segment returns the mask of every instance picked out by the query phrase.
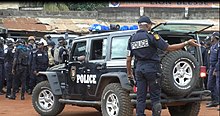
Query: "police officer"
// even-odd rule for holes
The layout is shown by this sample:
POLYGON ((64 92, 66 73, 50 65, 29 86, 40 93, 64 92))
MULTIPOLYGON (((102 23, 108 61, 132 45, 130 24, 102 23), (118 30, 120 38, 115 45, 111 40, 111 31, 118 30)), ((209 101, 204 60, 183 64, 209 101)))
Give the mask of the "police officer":
POLYGON ((54 58, 54 45, 52 41, 47 41, 48 45, 47 48, 48 46, 48 51, 46 52, 48 52, 49 66, 50 67, 54 66, 55 65, 54 58))
POLYGON ((161 70, 160 59, 157 52, 157 48, 162 49, 160 50, 172 51, 182 49, 185 45, 199 46, 199 44, 196 44, 194 39, 191 39, 182 43, 170 45, 167 43, 158 34, 149 32, 151 30, 151 26, 154 24, 150 19, 150 18, 146 16, 143 16, 138 20, 138 24, 140 29, 129 39, 128 48, 127 47, 128 52, 127 59, 127 71, 128 79, 130 83, 133 83, 134 78, 132 74, 131 63, 133 55, 134 56, 136 60, 135 78, 137 83, 137 101, 136 112, 137 116, 145 116, 144 111, 146 107, 146 96, 147 92, 146 88, 149 87, 150 96, 152 108, 152 112, 153 116, 160 116, 162 107, 160 101, 160 95, 161 91, 160 82, 160 77, 159 73, 161 73, 161 70))
POLYGON ((29 57, 28 70, 26 84, 26 90, 29 95, 32 94, 32 89, 34 84, 32 83, 36 83, 36 80, 33 75, 33 71, 31 70, 31 66, 33 55, 33 51, 37 50, 36 49, 35 38, 34 36, 29 36, 28 38, 28 42, 27 46, 29 51, 30 51, 29 57))
POLYGON ((37 49, 38 50, 34 51, 33 56, 33 60, 32 69, 34 74, 36 78, 36 84, 40 82, 45 80, 45 78, 43 76, 39 75, 39 71, 46 71, 47 67, 48 69, 49 62, 48 55, 46 51, 44 49, 44 43, 41 41, 37 43, 37 49))
POLYGON ((4 40, 1 36, 0 41, 0 95, 4 95, 5 92, 3 91, 4 81, 5 80, 4 77, 4 44, 3 46, 4 42, 4 40))
MULTIPOLYGON (((220 66, 219 68, 220 64, 220 40, 218 43, 218 54, 217 52, 218 56, 218 60, 216 66, 217 66, 216 69, 217 74, 216 75, 216 79, 219 80, 215 82, 217 82, 217 93, 218 91, 217 95, 219 95, 220 95, 220 66)), ((216 109, 219 111, 220 111, 220 108, 216 109)), ((219 97, 220 97, 220 96, 219 96, 219 97)))
POLYGON ((63 38, 62 36, 58 38, 58 42, 59 42, 58 46, 55 48, 54 53, 54 58, 55 64, 59 64, 64 62, 64 58, 62 57, 66 56, 66 55, 68 52, 65 46, 65 41, 64 36, 63 38))
POLYGON ((219 104, 219 98, 218 89, 219 83, 218 85, 219 78, 216 77, 217 72, 216 68, 217 69, 219 68, 219 64, 217 63, 218 59, 218 50, 219 36, 219 32, 214 32, 211 37, 212 47, 211 45, 210 52, 210 58, 209 60, 210 64, 209 62, 210 67, 209 68, 208 81, 207 86, 208 88, 211 92, 211 97, 212 101, 205 106, 209 107, 217 107, 219 104))
MULTIPOLYGON (((208 60, 209 56, 208 54, 208 50, 205 46, 205 43, 202 41, 200 42, 201 46, 201 50, 202 56, 203 66, 206 66, 207 71, 208 70, 209 64, 208 60)), ((194 47, 190 47, 186 50, 188 51, 193 55, 195 55, 196 48, 194 47)), ((204 78, 204 86, 206 90, 207 88, 207 78, 204 78)))
POLYGON ((5 57, 4 55, 5 59, 5 66, 4 64, 5 68, 5 74, 7 85, 6 84, 7 88, 6 86, 7 89, 6 94, 6 98, 8 98, 10 96, 11 92, 12 86, 14 75, 12 73, 12 64, 14 57, 14 41, 13 39, 9 39, 6 41, 6 45, 8 46, 5 51, 5 57))
POLYGON ((12 74, 14 75, 13 84, 13 88, 12 93, 9 97, 9 99, 11 99, 15 100, 16 98, 16 91, 18 90, 19 86, 19 80, 21 83, 21 100, 24 100, 25 98, 24 94, 25 94, 26 77, 28 68, 29 53, 28 48, 23 44, 25 44, 24 40, 20 39, 19 38, 16 42, 17 46, 16 47, 13 61, 12 70, 12 74))

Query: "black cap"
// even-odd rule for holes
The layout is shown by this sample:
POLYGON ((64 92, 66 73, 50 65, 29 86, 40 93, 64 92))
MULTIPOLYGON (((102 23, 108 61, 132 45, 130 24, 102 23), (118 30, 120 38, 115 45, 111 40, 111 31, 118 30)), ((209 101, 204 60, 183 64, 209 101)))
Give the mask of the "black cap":
POLYGON ((219 39, 219 32, 213 32, 212 37, 216 37, 214 38, 219 39))
POLYGON ((51 40, 47 41, 48 45, 51 46, 55 46, 55 42, 54 42, 51 40))
POLYGON ((138 23, 141 24, 155 24, 155 23, 151 21, 149 17, 145 16, 143 16, 139 18, 138 23))
POLYGON ((63 38, 62 36, 58 38, 58 41, 65 40, 64 37, 63 38))

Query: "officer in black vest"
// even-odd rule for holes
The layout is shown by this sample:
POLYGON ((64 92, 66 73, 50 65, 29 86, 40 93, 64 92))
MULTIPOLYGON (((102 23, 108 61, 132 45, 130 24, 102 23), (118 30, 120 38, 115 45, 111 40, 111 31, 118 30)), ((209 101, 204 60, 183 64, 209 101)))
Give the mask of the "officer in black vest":
POLYGON ((12 70, 12 74, 14 75, 13 84, 13 88, 12 93, 9 97, 9 99, 11 99, 15 100, 16 96, 16 90, 18 90, 19 86, 19 80, 21 83, 21 100, 24 100, 25 98, 24 94, 25 94, 26 77, 28 68, 28 66, 29 52, 27 47, 25 45, 25 41, 21 39, 18 39, 16 42, 17 46, 16 47, 13 61, 12 70))
POLYGON ((32 93, 32 89, 33 89, 36 82, 35 76, 33 76, 33 71, 31 70, 32 68, 31 69, 33 54, 33 50, 34 52, 37 48, 36 47, 35 41, 35 37, 33 36, 29 36, 28 41, 28 42, 27 46, 30 51, 29 57, 29 61, 28 65, 29 63, 28 67, 29 66, 28 70, 29 68, 27 76, 26 89, 27 92, 30 96, 32 93))
POLYGON ((5 59, 5 74, 7 85, 6 98, 8 98, 10 96, 11 92, 12 86, 14 75, 12 73, 12 64, 14 57, 14 42, 11 40, 7 40, 6 43, 7 47, 8 46, 5 51, 5 57, 4 55, 5 59))
POLYGON ((134 78, 132 74, 131 63, 132 57, 134 56, 136 60, 135 78, 137 83, 137 101, 136 112, 137 116, 145 116, 144 111, 146 107, 146 101, 147 87, 149 87, 150 96, 152 107, 153 116, 160 116, 162 107, 160 101, 161 86, 160 85, 161 70, 160 59, 158 53, 158 48, 162 50, 172 51, 182 49, 184 46, 189 45, 197 46, 200 44, 196 44, 194 39, 191 39, 183 43, 171 45, 165 42, 165 40, 161 38, 158 34, 149 32, 151 29, 152 24, 154 24, 150 19, 149 17, 143 16, 138 20, 138 24, 140 29, 129 39, 128 48, 127 47, 128 52, 127 59, 127 69, 128 79, 130 83, 134 83, 134 78))
POLYGON ((209 63, 210 63, 208 76, 208 80, 207 87, 211 92, 211 102, 207 104, 207 107, 216 107, 218 106, 220 101, 218 88, 219 86, 219 79, 220 78, 216 77, 218 71, 217 70, 219 67, 218 58, 218 54, 219 46, 218 48, 219 42, 219 32, 214 32, 211 37, 212 46, 210 48, 210 54, 209 63))
POLYGON ((3 46, 4 42, 4 40, 1 36, 0 39, 0 95, 2 95, 6 92, 3 91, 4 81, 5 80, 4 77, 4 44, 3 46))
POLYGON ((36 84, 42 81, 43 81, 47 79, 37 73, 40 71, 46 71, 49 65, 49 61, 47 51, 44 50, 44 44, 41 40, 40 42, 35 43, 37 44, 37 50, 33 52, 33 60, 32 69, 34 74, 36 78, 36 84))
POLYGON ((68 53, 68 51, 65 46, 65 38, 61 36, 61 37, 58 38, 58 42, 59 42, 57 47, 55 47, 54 52, 54 60, 56 65, 62 63, 63 63, 65 58, 64 58, 68 53))

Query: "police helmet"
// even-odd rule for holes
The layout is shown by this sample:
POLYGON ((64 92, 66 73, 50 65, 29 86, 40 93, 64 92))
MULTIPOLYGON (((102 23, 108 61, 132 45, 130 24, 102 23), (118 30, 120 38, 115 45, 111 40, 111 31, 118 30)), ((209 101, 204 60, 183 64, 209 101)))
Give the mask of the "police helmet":
POLYGON ((28 42, 31 40, 35 41, 35 37, 33 36, 29 36, 28 38, 28 42))
POLYGON ((11 40, 7 40, 6 43, 7 46, 10 46, 14 44, 15 43, 11 40))
POLYGON ((44 46, 47 46, 48 44, 46 40, 42 38, 41 37, 40 42, 42 42, 44 46))
POLYGON ((37 41, 36 44, 37 45, 43 45, 45 44, 41 41, 37 41))
POLYGON ((216 37, 214 38, 219 39, 219 32, 213 32, 212 37, 216 37))

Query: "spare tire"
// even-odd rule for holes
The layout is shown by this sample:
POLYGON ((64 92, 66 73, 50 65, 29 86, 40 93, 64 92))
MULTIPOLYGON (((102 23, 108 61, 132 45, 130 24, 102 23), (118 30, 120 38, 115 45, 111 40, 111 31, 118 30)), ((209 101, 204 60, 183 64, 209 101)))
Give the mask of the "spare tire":
POLYGON ((182 50, 177 50, 179 51, 174 51, 167 54, 163 57, 162 62, 162 72, 164 76, 161 83, 162 89, 163 92, 170 96, 182 97, 190 93, 195 86, 199 78, 199 65, 197 61, 194 56, 187 52, 182 50))

